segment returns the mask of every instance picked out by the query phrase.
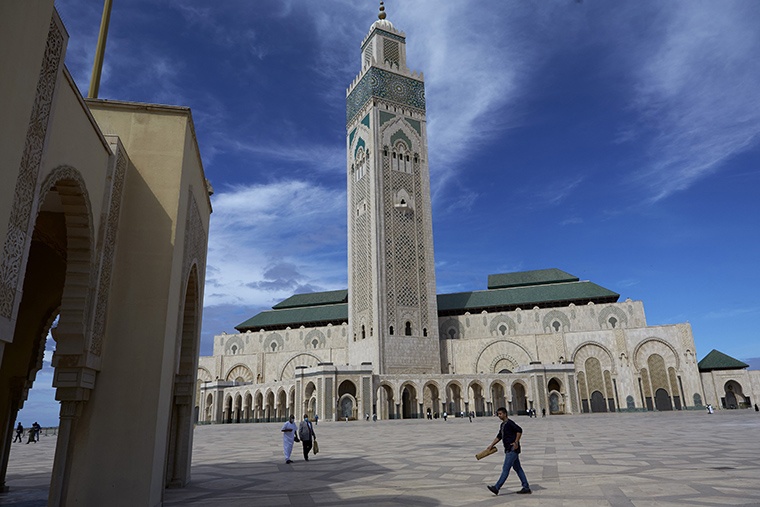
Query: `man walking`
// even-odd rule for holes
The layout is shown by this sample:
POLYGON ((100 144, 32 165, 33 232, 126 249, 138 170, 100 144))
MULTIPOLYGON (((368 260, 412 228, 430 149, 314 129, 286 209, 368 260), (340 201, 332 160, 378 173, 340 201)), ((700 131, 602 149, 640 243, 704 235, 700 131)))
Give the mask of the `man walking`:
POLYGON ((513 421, 508 418, 507 411, 504 407, 497 408, 497 415, 502 422, 498 434, 487 449, 492 449, 500 440, 503 442, 506 453, 501 475, 495 485, 487 485, 488 490, 497 495, 505 482, 511 469, 514 468, 522 484, 522 489, 516 492, 519 494, 531 494, 532 492, 527 479, 519 461, 520 447, 519 443, 522 435, 522 428, 513 421))
POLYGON ((304 418, 301 422, 299 426, 298 435, 302 443, 305 462, 309 460, 308 455, 313 446, 312 442, 315 437, 312 424, 309 420, 308 415, 304 415, 304 418))
POLYGON ((289 421, 285 422, 281 430, 283 434, 283 450, 286 464, 292 463, 291 456, 293 446, 296 436, 297 427, 294 422, 294 415, 290 414, 289 421))
POLYGON ((18 424, 16 428, 16 433, 15 437, 13 441, 14 443, 17 442, 15 441, 22 442, 22 435, 23 437, 24 428, 20 421, 18 424))

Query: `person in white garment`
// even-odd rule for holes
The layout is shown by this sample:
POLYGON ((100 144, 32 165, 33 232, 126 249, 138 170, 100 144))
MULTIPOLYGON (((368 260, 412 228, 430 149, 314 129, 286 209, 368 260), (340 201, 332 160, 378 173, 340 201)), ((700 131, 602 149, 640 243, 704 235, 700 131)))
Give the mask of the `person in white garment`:
POLYGON ((286 463, 287 464, 294 462, 290 459, 294 442, 297 440, 297 427, 294 422, 294 415, 290 415, 289 421, 285 422, 281 430, 283 434, 283 450, 286 463))

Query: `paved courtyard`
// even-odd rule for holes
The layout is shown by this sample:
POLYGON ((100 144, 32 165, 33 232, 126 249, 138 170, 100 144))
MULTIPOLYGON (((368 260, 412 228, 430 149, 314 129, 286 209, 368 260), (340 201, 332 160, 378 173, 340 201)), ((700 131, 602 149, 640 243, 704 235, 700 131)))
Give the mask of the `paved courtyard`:
MULTIPOLYGON (((201 426, 196 428, 191 483, 186 489, 165 491, 165 506, 366 506, 491 506, 507 504, 557 506, 760 505, 760 413, 744 410, 714 413, 688 412, 562 416, 532 419, 515 418, 525 431, 521 459, 534 495, 515 495, 520 483, 512 474, 497 498, 484 487, 497 479, 503 454, 496 454, 477 462, 473 456, 492 440, 499 426, 496 418, 479 418, 470 424, 467 419, 354 422, 319 423, 316 430, 321 452, 305 463, 297 443, 292 466, 283 464, 280 423, 201 426)), ((44 506, 56 437, 44 437, 39 444, 14 444, 11 454, 8 483, 12 492, 0 496, 0 505, 19 507, 44 506)))

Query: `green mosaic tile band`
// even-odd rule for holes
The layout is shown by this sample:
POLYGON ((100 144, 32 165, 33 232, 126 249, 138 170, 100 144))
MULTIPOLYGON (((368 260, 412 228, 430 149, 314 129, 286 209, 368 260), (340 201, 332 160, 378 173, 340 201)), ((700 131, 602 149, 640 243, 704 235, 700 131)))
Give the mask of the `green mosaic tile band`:
POLYGON ((377 97, 425 111, 425 99, 424 82, 409 78, 372 66, 352 91, 347 98, 347 125, 371 97, 377 97))
POLYGON ((375 28, 372 32, 366 39, 364 43, 361 48, 362 53, 367 44, 372 40, 373 36, 376 32, 384 37, 398 41, 405 44, 405 38, 387 31, 377 28, 375 28))

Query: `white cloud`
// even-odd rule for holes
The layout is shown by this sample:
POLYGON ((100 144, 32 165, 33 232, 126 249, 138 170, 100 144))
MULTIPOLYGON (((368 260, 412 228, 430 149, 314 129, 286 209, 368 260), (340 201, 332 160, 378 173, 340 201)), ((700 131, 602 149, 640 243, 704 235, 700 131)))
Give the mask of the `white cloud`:
POLYGON ((760 139, 760 61, 756 56, 760 50, 760 32, 757 28, 760 10, 755 2, 677 2, 672 4, 658 35, 641 41, 641 52, 634 56, 637 60, 635 105, 646 125, 654 129, 656 137, 649 147, 649 152, 655 161, 637 176, 651 190, 651 200, 656 201, 688 188, 701 179, 720 170, 723 164, 732 157, 757 144, 760 139))
POLYGON ((205 297, 205 306, 226 304, 249 306, 270 306, 275 302, 291 295, 294 291, 325 290, 345 288, 346 260, 345 192, 317 185, 304 181, 288 180, 270 183, 235 187, 221 191, 213 197, 214 210, 210 231, 207 282, 205 297))
POLYGON ((230 139, 225 143, 229 149, 271 159, 277 164, 288 163, 296 163, 303 164, 308 169, 327 173, 340 174, 345 171, 346 161, 345 147, 341 144, 331 145, 323 145, 307 142, 282 144, 269 142, 252 142, 230 139))

